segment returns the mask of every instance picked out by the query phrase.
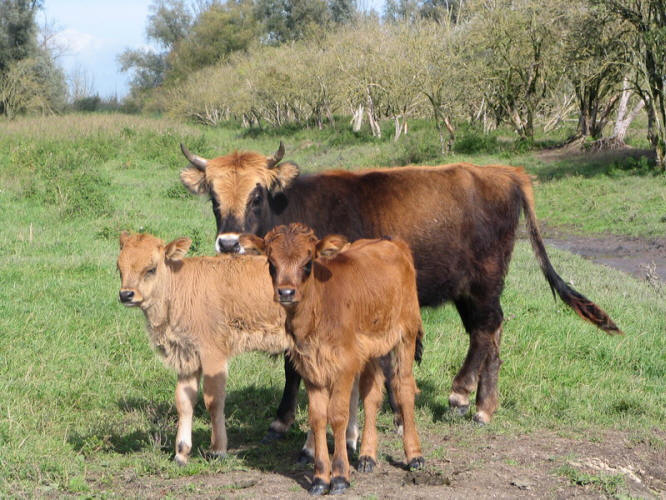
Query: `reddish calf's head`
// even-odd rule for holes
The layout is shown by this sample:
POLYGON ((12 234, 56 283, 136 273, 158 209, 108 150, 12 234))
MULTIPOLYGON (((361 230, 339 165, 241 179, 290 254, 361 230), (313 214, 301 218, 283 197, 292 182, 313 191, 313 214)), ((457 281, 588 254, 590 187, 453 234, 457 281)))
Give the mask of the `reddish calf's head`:
POLYGON ((251 234, 244 234, 239 237, 240 252, 251 254, 263 253, 267 256, 270 273, 275 291, 274 300, 286 307, 293 306, 300 302, 303 297, 303 291, 311 277, 317 258, 331 258, 347 247, 349 243, 344 236, 336 235, 330 235, 319 241, 315 235, 313 230, 302 224, 294 223, 287 226, 279 226, 270 231, 263 239, 251 234))
POLYGON ((216 250, 221 253, 235 253, 239 251, 239 239, 240 233, 264 234, 270 227, 264 227, 272 210, 277 210, 284 201, 279 199, 279 194, 290 185, 299 173, 298 166, 288 162, 280 163, 284 154, 284 146, 281 141, 278 150, 271 156, 250 152, 235 152, 212 159, 206 159, 191 153, 185 146, 181 145, 181 150, 190 163, 189 167, 183 170, 180 175, 182 183, 194 194, 209 194, 217 225, 216 250))
POLYGON ((188 250, 192 241, 188 238, 179 238, 166 245, 160 239, 148 234, 133 234, 123 231, 120 235, 120 253, 118 258, 117 265, 121 280, 121 287, 119 293, 119 301, 128 307, 138 306, 144 309, 160 300, 165 291, 169 273, 168 264, 181 260, 188 250))

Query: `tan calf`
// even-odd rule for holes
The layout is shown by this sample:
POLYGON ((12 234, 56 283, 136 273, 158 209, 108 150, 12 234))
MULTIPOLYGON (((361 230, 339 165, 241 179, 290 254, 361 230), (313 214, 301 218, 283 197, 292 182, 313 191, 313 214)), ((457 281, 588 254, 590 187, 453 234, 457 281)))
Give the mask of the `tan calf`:
POLYGON ((416 468, 424 464, 414 420, 414 400, 416 388, 412 370, 417 342, 420 338, 422 329, 413 262, 408 246, 403 241, 371 240, 358 240, 333 257, 325 257, 332 240, 335 247, 346 240, 337 236, 318 241, 311 229, 300 224, 276 227, 263 239, 250 235, 241 235, 240 244, 243 248, 253 247, 266 252, 274 288, 274 299, 286 309, 286 329, 294 343, 290 351, 292 362, 305 381, 308 395, 310 424, 315 439, 315 459, 314 478, 310 490, 311 494, 338 493, 349 487, 350 472, 345 441, 345 429, 349 418, 348 403, 354 379, 360 375, 360 392, 364 403, 366 419, 362 437, 358 470, 370 472, 376 463, 377 434, 375 425, 377 412, 383 397, 383 373, 376 358, 391 353, 394 371, 392 387, 397 399, 404 423, 403 444, 409 467, 416 468), (332 426, 335 445, 332 466, 329 459, 326 437, 327 422, 332 426))

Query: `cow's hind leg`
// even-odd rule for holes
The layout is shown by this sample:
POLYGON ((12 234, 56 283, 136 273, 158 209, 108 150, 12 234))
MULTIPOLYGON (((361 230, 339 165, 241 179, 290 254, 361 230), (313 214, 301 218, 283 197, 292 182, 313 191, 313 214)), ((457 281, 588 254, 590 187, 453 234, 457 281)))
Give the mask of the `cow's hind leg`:
POLYGON ((470 346, 464 364, 454 379, 449 401, 452 410, 460 415, 467 412, 469 408, 469 394, 477 389, 477 412, 474 418, 478 423, 488 423, 497 407, 497 381, 500 362, 499 357, 499 339, 502 321, 502 312, 498 298, 484 301, 470 298, 456 300, 456 305, 464 325, 470 336, 470 346))
POLYGON ((223 359, 209 359, 203 358, 203 382, 204 402, 210 416, 212 426, 211 445, 208 454, 213 457, 225 457, 227 450, 227 437, 225 419, 225 407, 227 372, 227 362, 223 359))
POLYGON ((294 367, 287 354, 285 353, 284 365, 285 373, 285 384, 281 401, 277 411, 277 417, 270 425, 269 430, 262 442, 267 443, 282 437, 294 422, 297 403, 298 392, 300 385, 301 377, 294 367))

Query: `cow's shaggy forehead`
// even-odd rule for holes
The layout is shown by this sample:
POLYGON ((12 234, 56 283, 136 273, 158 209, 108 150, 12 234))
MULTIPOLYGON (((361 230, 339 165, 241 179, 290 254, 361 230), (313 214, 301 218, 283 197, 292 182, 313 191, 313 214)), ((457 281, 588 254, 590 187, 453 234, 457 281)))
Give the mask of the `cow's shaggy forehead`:
POLYGON ((265 238, 266 249, 267 255, 277 261, 298 259, 308 254, 313 255, 315 246, 318 241, 312 229, 300 223, 294 223, 287 226, 279 226, 270 231, 265 238))
POLYGON ((257 184, 269 188, 277 181, 277 171, 267 168, 268 158, 258 153, 246 152, 235 152, 228 155, 209 160, 206 170, 206 180, 210 187, 211 195, 216 197, 221 206, 221 210, 225 213, 232 213, 238 217, 243 217, 249 196, 257 184))

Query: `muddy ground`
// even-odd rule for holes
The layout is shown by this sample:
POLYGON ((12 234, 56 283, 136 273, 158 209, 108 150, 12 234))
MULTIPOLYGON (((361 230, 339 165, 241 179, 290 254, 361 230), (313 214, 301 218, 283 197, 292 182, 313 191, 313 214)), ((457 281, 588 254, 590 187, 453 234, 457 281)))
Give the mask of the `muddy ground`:
MULTIPOLYGON (((641 439, 626 433, 613 431, 582 437, 567 437, 548 432, 525 435, 499 435, 478 432, 470 427, 469 431, 455 436, 442 429, 441 433, 421 433, 427 464, 423 471, 407 472, 401 462, 402 456, 391 457, 384 447, 377 470, 370 474, 352 473, 352 486, 344 496, 350 498, 428 499, 433 498, 601 498, 605 497, 644 498, 666 498, 666 432, 656 429, 650 439, 641 439)), ((132 474, 116 478, 113 484, 99 485, 101 490, 111 491, 123 497, 161 498, 167 496, 182 498, 308 498, 307 489, 310 484, 312 466, 294 464, 298 450, 293 450, 293 456, 284 457, 284 465, 277 471, 237 471, 219 474, 172 479, 153 477, 138 477, 132 474)), ((384 439, 397 439, 394 435, 384 439)))

